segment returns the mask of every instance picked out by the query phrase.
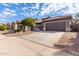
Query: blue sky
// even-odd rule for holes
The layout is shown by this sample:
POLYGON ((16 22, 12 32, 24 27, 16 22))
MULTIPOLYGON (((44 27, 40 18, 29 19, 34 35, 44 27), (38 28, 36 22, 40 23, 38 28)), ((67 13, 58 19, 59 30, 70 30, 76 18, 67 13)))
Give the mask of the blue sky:
POLYGON ((9 22, 13 22, 17 20, 21 20, 28 17, 38 18, 39 19, 49 16, 57 16, 70 15, 74 15, 79 12, 79 3, 0 3, 0 22, 4 23, 9 22))

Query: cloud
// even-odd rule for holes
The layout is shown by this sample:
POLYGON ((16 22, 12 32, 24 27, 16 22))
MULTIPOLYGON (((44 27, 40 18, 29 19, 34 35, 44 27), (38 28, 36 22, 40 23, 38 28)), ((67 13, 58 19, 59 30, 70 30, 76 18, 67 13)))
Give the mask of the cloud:
POLYGON ((0 14, 0 18, 7 18, 9 16, 17 16, 16 12, 13 10, 8 9, 10 8, 5 8, 0 14))
POLYGON ((2 19, 4 18, 0 19, 0 23, 6 23, 7 21, 7 19, 2 19))
POLYGON ((19 5, 19 3, 18 3, 14 3, 12 4, 19 5))
POLYGON ((7 7, 8 7, 10 6, 6 3, 3 3, 1 4, 7 7))
POLYGON ((26 7, 21 7, 21 10, 25 11, 29 9, 26 7))
POLYGON ((64 14, 71 14, 71 15, 75 14, 79 12, 79 7, 78 6, 79 4, 75 3, 70 3, 72 4, 67 4, 68 9, 66 10, 62 9, 64 10, 60 10, 60 12, 62 12, 64 14))
POLYGON ((9 4, 5 4, 5 3, 2 5, 7 6, 4 8, 3 9, 1 13, 0 11, 0 18, 5 18, 9 17, 7 18, 17 16, 18 19, 20 17, 16 15, 19 15, 25 17, 38 17, 51 16, 59 15, 60 16, 61 15, 74 14, 78 12, 79 12, 79 5, 78 7, 79 3, 25 3, 17 4, 19 3, 9 4), (7 7, 8 6, 8 9, 7 7))
POLYGON ((34 3, 32 7, 29 8, 39 10, 40 8, 40 3, 34 3))
POLYGON ((37 15, 38 12, 37 11, 35 12, 24 13, 24 16, 29 17, 34 17, 32 16, 37 15))
POLYGON ((40 15, 45 16, 43 15, 51 14, 55 14, 53 15, 58 14, 64 15, 62 14, 66 15, 71 14, 71 15, 79 12, 79 5, 78 7, 79 3, 51 3, 53 4, 49 3, 51 4, 46 4, 42 5, 41 12, 40 10, 40 15), (45 6, 45 7, 44 8, 44 6, 45 6))
POLYGON ((6 8, 3 10, 11 13, 15 13, 15 10, 11 10, 8 8, 6 8))
POLYGON ((40 12, 41 15, 49 14, 50 12, 54 11, 54 8, 55 7, 54 4, 47 4, 45 5, 44 3, 43 7, 42 7, 40 12), (44 7, 44 6, 46 6, 44 7))
POLYGON ((36 3, 34 7, 37 9, 39 9, 40 5, 40 3, 36 3))

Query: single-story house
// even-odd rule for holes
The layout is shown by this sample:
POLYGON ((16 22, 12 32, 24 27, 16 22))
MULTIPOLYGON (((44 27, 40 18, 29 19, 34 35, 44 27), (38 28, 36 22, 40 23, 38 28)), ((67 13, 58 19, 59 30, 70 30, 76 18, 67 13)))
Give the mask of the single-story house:
POLYGON ((39 24, 42 25, 42 30, 47 31, 70 31, 70 27, 72 16, 68 15, 70 16, 59 16, 53 17, 43 18, 41 23, 39 24))

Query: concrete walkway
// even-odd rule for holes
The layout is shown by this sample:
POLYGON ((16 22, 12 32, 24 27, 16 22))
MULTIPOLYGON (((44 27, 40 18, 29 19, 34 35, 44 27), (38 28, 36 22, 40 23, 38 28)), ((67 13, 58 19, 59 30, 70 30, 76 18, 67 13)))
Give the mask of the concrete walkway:
POLYGON ((58 38, 56 37, 61 38, 59 36, 61 35, 60 32, 58 37, 57 35, 59 34, 55 34, 57 32, 54 32, 54 35, 53 37, 53 33, 47 33, 49 34, 41 32, 40 33, 34 32, 35 33, 25 36, 27 37, 23 36, 21 37, 23 38, 17 37, 7 37, 3 35, 0 35, 0 55, 6 55, 11 56, 9 55, 16 56, 21 56, 19 55, 24 56, 51 56, 64 55, 69 55, 67 56, 71 55, 71 54, 61 51, 63 50, 57 49, 52 48, 53 43, 57 41, 53 41, 56 39, 58 38), (53 42, 51 44, 50 41, 52 41, 48 38, 51 38, 53 42), (35 41, 39 42, 37 43, 33 42, 35 41), (30 38, 30 40, 27 39, 30 38), (39 41, 36 40, 37 38, 38 40, 39 41), (52 38, 55 37, 57 38, 52 38), (42 40, 43 38, 43 42, 42 40), (48 44, 47 42, 48 40, 48 44), (32 40, 34 41, 31 41, 32 40))

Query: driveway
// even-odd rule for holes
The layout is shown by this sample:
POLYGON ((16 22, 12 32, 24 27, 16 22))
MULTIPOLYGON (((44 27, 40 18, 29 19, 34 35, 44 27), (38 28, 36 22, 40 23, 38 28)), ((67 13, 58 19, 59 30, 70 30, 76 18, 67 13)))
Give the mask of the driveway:
POLYGON ((27 40, 32 41, 36 43, 50 47, 54 47, 52 46, 61 38, 64 33, 65 32, 60 32, 50 31, 46 32, 48 31, 44 32, 40 31, 42 32, 33 32, 32 34, 28 35, 20 36, 20 38, 27 40))
POLYGON ((69 55, 67 56, 71 55, 71 54, 61 51, 63 50, 58 49, 54 49, 53 46, 60 38, 64 33, 65 32, 34 32, 28 35, 18 36, 13 37, 15 36, 11 37, 13 36, 9 37, 11 36, 8 37, 3 35, 0 35, 0 55, 6 55, 4 56, 8 55, 11 56, 9 55, 16 56, 18 55, 21 56, 19 55, 24 56, 49 56, 64 55, 69 55))

